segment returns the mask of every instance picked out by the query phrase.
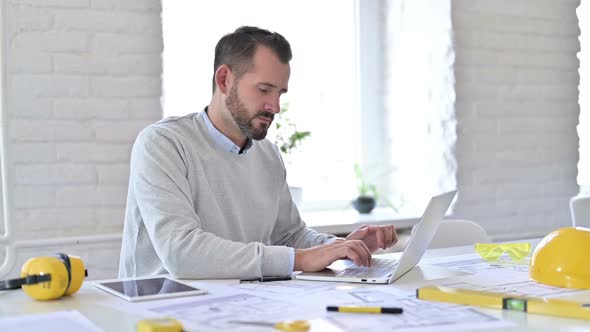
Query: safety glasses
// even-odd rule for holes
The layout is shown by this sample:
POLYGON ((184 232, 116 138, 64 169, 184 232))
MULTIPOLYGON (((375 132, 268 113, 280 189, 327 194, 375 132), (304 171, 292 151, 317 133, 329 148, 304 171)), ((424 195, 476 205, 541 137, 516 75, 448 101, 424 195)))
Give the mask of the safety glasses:
POLYGON ((489 261, 493 261, 497 260, 506 252, 510 258, 514 261, 519 261, 528 256, 530 252, 531 247, 531 243, 510 243, 506 244, 484 243, 475 243, 475 251, 484 259, 489 261))

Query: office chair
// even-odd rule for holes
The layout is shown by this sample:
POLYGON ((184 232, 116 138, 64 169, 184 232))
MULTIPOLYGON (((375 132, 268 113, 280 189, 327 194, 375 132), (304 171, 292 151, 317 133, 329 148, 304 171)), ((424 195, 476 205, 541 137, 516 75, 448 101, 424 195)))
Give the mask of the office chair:
POLYGON ((470 220, 454 219, 447 219, 449 220, 444 220, 440 223, 437 231, 429 247, 429 249, 443 248, 457 246, 471 245, 480 242, 491 242, 490 238, 484 228, 478 224, 470 220))
MULTIPOLYGON (((491 242, 491 240, 484 228, 473 221, 457 219, 448 219, 441 222, 435 235, 428 248, 429 249, 445 248, 447 247, 471 245, 480 242, 491 242)), ((373 254, 382 254, 403 251, 414 229, 413 227, 410 233, 404 232, 398 232, 398 242, 392 247, 384 250, 380 249, 373 254)))
POLYGON ((572 220, 572 226, 583 226, 590 227, 590 196, 575 196, 570 199, 570 208, 572 220))

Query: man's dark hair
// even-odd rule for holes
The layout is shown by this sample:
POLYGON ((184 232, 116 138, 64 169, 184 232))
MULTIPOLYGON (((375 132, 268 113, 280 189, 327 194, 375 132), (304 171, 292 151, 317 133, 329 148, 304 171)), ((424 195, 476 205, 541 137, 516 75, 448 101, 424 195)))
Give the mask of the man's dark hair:
POLYGON ((241 26, 232 33, 227 34, 220 39, 217 44, 215 50, 213 78, 213 92, 216 88, 215 79, 215 71, 223 64, 227 64, 231 69, 238 79, 252 68, 253 57, 257 46, 262 45, 268 47, 277 55, 281 62, 287 64, 292 58, 292 54, 289 42, 283 36, 278 33, 255 27, 247 26, 241 26))

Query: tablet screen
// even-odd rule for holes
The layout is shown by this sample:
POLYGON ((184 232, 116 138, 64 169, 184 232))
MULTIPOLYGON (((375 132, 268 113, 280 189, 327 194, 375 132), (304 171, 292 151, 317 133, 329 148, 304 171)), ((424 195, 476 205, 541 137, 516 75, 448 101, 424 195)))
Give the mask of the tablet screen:
POLYGON ((96 286, 110 292, 123 297, 129 300, 144 298, 149 298, 170 297, 188 295, 193 295, 205 293, 205 291, 164 277, 154 277, 156 278, 138 279, 104 282, 97 283, 96 286))
POLYGON ((190 286, 176 282, 166 278, 156 278, 154 279, 146 279, 122 281, 118 282, 103 283, 103 285, 123 294, 130 297, 143 296, 150 295, 188 291, 197 290, 190 286))

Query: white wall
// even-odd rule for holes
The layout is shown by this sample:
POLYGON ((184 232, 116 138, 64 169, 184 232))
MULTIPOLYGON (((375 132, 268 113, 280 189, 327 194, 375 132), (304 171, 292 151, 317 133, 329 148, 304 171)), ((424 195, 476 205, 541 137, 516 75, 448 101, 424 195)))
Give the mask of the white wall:
POLYGON ((458 163, 458 185, 460 193, 455 212, 456 216, 477 220, 494 238, 515 238, 527 235, 539 236, 571 223, 567 201, 579 191, 576 182, 578 155, 578 137, 576 131, 579 113, 578 99, 579 63, 576 54, 580 48, 578 38, 579 32, 576 8, 579 4, 579 0, 494 0, 454 0, 452 6, 456 60, 455 70, 456 84, 456 113, 458 124, 456 155, 458 163))
POLYGON ((161 5, 159 0, 4 0, 5 4, 6 102, 8 178, 10 189, 13 244, 18 247, 18 257, 9 276, 17 274, 24 259, 42 253, 47 254, 62 251, 81 256, 89 265, 102 267, 89 269, 90 277, 114 276, 117 268, 120 240, 112 236, 97 243, 92 242, 108 234, 120 233, 122 229, 129 170, 129 157, 132 144, 140 129, 161 117, 160 97, 161 93, 161 5))
MULTIPOLYGON (((161 39, 160 0, 0 0, 5 1, 6 101, 5 116, 9 148, 7 152, 10 210, 14 226, 14 244, 20 247, 17 261, 10 265, 9 277, 16 275, 23 261, 33 255, 63 251, 79 255, 88 262, 91 278, 114 277, 118 262, 119 240, 112 236, 100 241, 105 234, 119 233, 122 229, 131 145, 139 129, 161 117, 161 39)), ((580 1, 566 0, 491 1, 479 0, 453 0, 451 9, 456 59, 455 72, 457 137, 456 150, 459 197, 455 209, 455 216, 477 220, 496 238, 544 234, 555 228, 569 223, 567 199, 577 193, 576 172, 578 142, 575 130, 579 111, 577 101, 578 69, 578 30, 575 9, 580 1)), ((0 278, 7 269, 0 269, 0 278)))

